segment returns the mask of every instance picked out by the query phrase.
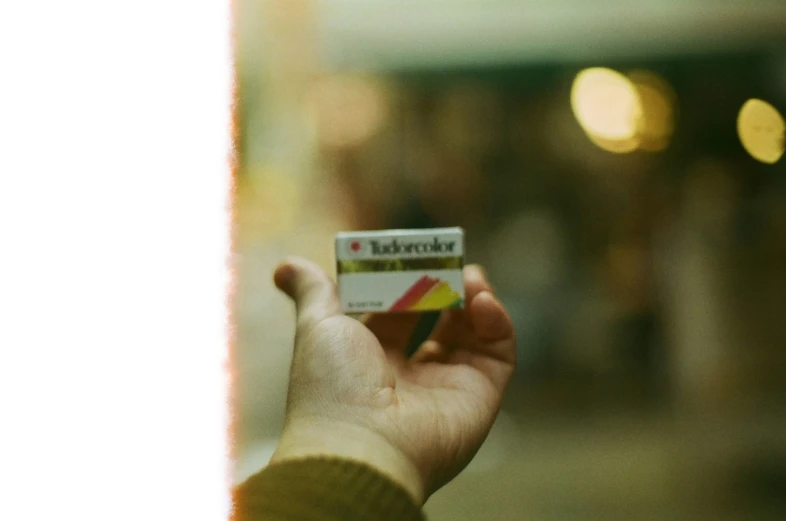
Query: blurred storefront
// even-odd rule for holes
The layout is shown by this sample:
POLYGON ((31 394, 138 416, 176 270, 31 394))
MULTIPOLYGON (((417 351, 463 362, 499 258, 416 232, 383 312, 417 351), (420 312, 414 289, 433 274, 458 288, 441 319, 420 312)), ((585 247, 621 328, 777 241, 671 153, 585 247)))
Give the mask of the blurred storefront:
POLYGON ((520 2, 386 3, 374 1, 239 0, 236 6, 240 169, 236 181, 236 437, 239 458, 274 442, 282 422, 293 326, 290 305, 271 285, 272 268, 286 253, 308 256, 333 273, 333 235, 340 230, 459 225, 466 229, 468 261, 482 263, 513 317, 518 332, 520 366, 499 423, 471 471, 433 498, 432 519, 780 519, 786 511, 786 388, 786 202, 786 165, 783 132, 771 118, 751 125, 757 145, 743 146, 738 116, 747 99, 758 98, 786 114, 786 4, 700 1, 664 2, 520 2))

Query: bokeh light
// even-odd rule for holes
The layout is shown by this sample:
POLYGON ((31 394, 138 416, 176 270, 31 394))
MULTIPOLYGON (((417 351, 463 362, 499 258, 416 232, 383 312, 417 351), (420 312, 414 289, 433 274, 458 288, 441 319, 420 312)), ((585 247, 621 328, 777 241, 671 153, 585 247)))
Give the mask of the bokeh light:
POLYGON ((737 124, 738 135, 742 145, 751 156, 762 163, 775 164, 784 154, 786 134, 786 125, 783 117, 775 107, 760 99, 749 99, 742 107, 738 115, 737 124))
POLYGON ((636 150, 638 144, 637 130, 642 111, 639 95, 633 83, 619 72, 606 68, 589 68, 580 72, 574 80, 571 91, 571 106, 574 114, 581 127, 595 144, 611 152, 620 153, 636 150))
POLYGON ((636 150, 659 151, 667 147, 674 128, 674 109, 676 96, 665 80, 650 71, 635 71, 627 75, 607 68, 590 68, 580 72, 574 80, 571 93, 571 104, 575 117, 591 142, 604 150, 614 153, 628 153, 636 150))
POLYGON ((587 136, 591 142, 606 151, 619 154, 632 152, 639 148, 640 142, 639 136, 635 135, 629 138, 623 139, 608 139, 597 136, 588 133, 587 136))
POLYGON ((676 99, 674 92, 663 78, 649 71, 635 71, 628 74, 636 89, 641 103, 641 116, 638 127, 639 149, 647 151, 659 151, 665 149, 674 129, 674 110, 676 99))
POLYGON ((375 135, 384 123, 388 113, 387 100, 384 89, 378 81, 370 78, 337 75, 323 78, 315 82, 306 98, 305 106, 307 113, 313 124, 318 142, 328 148, 350 148, 359 146, 375 135))
POLYGON ((238 182, 236 198, 238 211, 236 216, 238 228, 244 231, 238 239, 243 242, 256 240, 263 237, 269 237, 289 230, 294 226, 298 213, 297 209, 302 205, 302 189, 293 175, 264 166, 247 166, 248 175, 238 182))

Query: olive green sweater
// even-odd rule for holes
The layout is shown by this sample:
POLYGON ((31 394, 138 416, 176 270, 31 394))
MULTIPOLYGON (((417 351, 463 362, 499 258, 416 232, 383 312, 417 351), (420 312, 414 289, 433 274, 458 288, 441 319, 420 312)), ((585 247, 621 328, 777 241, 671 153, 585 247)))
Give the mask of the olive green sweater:
POLYGON ((310 458, 301 460, 272 464, 246 481, 235 490, 233 496, 234 510, 231 521, 423 521, 424 517, 421 510, 403 489, 376 471, 359 463, 333 458, 310 458))

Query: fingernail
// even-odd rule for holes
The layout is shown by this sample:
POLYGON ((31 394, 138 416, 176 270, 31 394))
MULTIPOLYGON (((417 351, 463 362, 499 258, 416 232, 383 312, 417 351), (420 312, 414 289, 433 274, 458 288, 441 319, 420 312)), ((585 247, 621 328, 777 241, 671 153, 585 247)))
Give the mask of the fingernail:
POLYGON ((483 267, 481 265, 477 264, 471 264, 467 266, 467 267, 475 271, 485 279, 487 278, 487 273, 483 267))
POLYGON ((489 279, 488 273, 487 272, 483 266, 479 265, 475 265, 487 286, 488 287, 488 291, 493 295, 495 294, 494 289, 489 279))

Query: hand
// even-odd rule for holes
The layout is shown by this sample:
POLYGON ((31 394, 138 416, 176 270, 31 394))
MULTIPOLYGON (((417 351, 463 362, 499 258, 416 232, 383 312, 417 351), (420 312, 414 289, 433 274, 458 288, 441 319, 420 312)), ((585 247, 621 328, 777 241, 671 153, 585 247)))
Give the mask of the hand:
POLYGON ((466 309, 445 310, 428 340, 408 360, 405 350, 419 316, 413 313, 377 314, 360 321, 341 313, 335 285, 321 269, 309 261, 293 258, 280 265, 274 276, 275 284, 296 302, 297 323, 284 432, 271 462, 312 455, 332 455, 359 460, 379 469, 408 490, 419 505, 467 466, 485 439, 499 410, 501 398, 515 367, 515 341, 511 320, 491 289, 482 270, 476 266, 465 266, 466 309))

